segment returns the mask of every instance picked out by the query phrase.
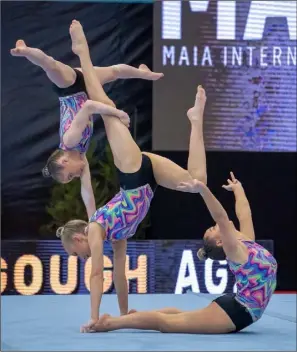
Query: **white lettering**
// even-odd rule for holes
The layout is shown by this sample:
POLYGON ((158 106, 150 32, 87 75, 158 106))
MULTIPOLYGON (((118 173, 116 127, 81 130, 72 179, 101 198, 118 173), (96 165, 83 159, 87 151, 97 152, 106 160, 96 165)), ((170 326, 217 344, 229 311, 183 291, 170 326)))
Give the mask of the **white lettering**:
POLYGON ((242 49, 241 47, 237 48, 236 47, 232 47, 232 66, 236 66, 237 65, 241 66, 242 64, 242 49))
POLYGON ((183 292, 183 288, 186 288, 191 287, 192 292, 198 293, 200 292, 194 261, 192 251, 190 250, 184 250, 183 252, 179 270, 177 281, 175 289, 175 294, 182 294, 183 292), (186 275, 187 269, 189 274, 187 277, 186 275))
POLYGON ((290 65, 291 63, 291 59, 292 61, 294 66, 296 66, 296 47, 294 47, 294 53, 293 55, 292 51, 290 47, 288 47, 287 60, 287 65, 290 65))
POLYGON ((205 66, 205 62, 208 61, 209 65, 209 66, 213 66, 212 61, 210 50, 209 46, 206 46, 204 49, 203 58, 202 56, 202 61, 201 65, 204 66, 205 66))
POLYGON ((196 46, 194 46, 193 51, 193 64, 194 66, 198 66, 198 47, 196 46))
POLYGON ((228 60, 228 54, 227 47, 224 47, 223 50, 223 62, 224 66, 227 66, 228 60))
MULTIPOLYGON (((162 1, 162 39, 182 39, 182 1, 176 1, 162 1)), ((208 8, 209 0, 201 0, 197 1, 188 1, 192 12, 206 12, 208 8)))
POLYGON ((185 63, 188 67, 190 64, 187 48, 184 45, 181 49, 181 51, 178 65, 181 66, 183 65, 183 61, 185 61, 185 63))
POLYGON ((172 66, 176 65, 175 64, 175 47, 171 45, 169 49, 167 46, 163 46, 163 66, 166 66, 168 63, 169 58, 172 66))
POLYGON ((181 1, 163 1, 162 4, 162 38, 165 39, 181 39, 181 1))
POLYGON ((220 40, 235 40, 236 38, 236 1, 218 1, 217 6, 217 39, 220 40))
POLYGON ((282 51, 280 47, 273 47, 273 66, 281 66, 281 60, 280 60, 282 53, 282 51), (278 63, 275 62, 277 61, 278 63))
POLYGON ((268 64, 267 63, 263 61, 267 56, 266 52, 265 54, 264 51, 268 49, 267 47, 261 47, 260 52, 260 66, 262 67, 266 67, 268 64))
MULTIPOLYGON (((246 26, 244 32, 244 40, 262 40, 263 34, 267 18, 277 18, 281 17, 286 18, 287 22, 290 40, 296 40, 296 1, 262 1, 251 1, 250 9, 248 14, 246 26)), ((167 39, 178 40, 182 39, 182 1, 168 1, 162 1, 162 39, 167 39)), ((236 1, 217 0, 217 40, 236 40, 236 1)), ((188 1, 192 12, 206 12, 209 4, 209 0, 202 0, 198 1, 188 1)))
MULTIPOLYGON (((227 268, 221 268, 217 269, 216 273, 216 277, 221 278, 219 285, 215 285, 212 279, 213 267, 214 260, 208 259, 205 262, 205 283, 207 291, 211 294, 221 294, 226 291, 228 275, 227 268)), ((225 261, 219 261, 220 265, 225 265, 228 263, 225 261)))
POLYGON ((247 49, 249 52, 249 66, 252 66, 253 64, 253 51, 257 48, 255 47, 247 47, 247 49))
POLYGON ((250 6, 250 10, 248 15, 246 27, 244 34, 244 40, 260 40, 262 39, 267 17, 268 18, 271 17, 285 17, 287 20, 289 32, 290 40, 296 40, 296 1, 262 1, 252 1, 250 6))

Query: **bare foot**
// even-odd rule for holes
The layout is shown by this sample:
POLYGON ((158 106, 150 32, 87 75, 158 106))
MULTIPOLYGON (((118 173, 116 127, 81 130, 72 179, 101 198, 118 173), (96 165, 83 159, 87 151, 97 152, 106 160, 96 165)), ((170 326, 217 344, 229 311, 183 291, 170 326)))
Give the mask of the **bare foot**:
POLYGON ((23 57, 27 56, 32 49, 28 47, 27 46, 24 41, 25 40, 17 40, 15 47, 16 48, 11 49, 10 52, 12 56, 18 56, 23 57))
POLYGON ((144 78, 148 80, 154 80, 152 81, 158 80, 164 76, 164 74, 162 73, 156 73, 151 71, 145 64, 141 64, 139 67, 139 70, 145 72, 144 78))
POLYGON ((84 33, 83 28, 79 21, 75 20, 73 20, 70 26, 69 32, 71 37, 72 43, 72 51, 78 56, 84 52, 89 50, 88 47, 87 41, 84 33))
POLYGON ((111 315, 107 314, 105 314, 100 317, 98 322, 96 323, 94 327, 94 331, 99 332, 107 332, 108 330, 108 321, 111 317, 111 315))
POLYGON ((118 117, 125 126, 129 127, 130 125, 130 119, 127 113, 112 106, 103 103, 90 100, 89 100, 84 104, 87 104, 90 109, 92 114, 98 114, 112 116, 118 117))
POLYGON ((206 100, 207 99, 206 96, 204 88, 200 85, 199 85, 197 89, 197 92, 194 107, 188 110, 187 115, 189 119, 191 122, 195 121, 199 121, 203 120, 203 116, 206 100))

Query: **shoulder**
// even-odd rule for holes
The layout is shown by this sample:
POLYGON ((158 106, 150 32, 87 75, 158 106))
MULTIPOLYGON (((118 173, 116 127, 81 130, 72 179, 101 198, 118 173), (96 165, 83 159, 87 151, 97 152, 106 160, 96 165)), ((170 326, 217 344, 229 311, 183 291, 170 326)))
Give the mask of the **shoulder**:
POLYGON ((236 264, 237 264, 241 265, 246 263, 248 260, 249 256, 249 252, 248 248, 245 243, 246 240, 244 239, 238 238, 236 242, 237 242, 236 246, 233 250, 232 252, 228 253, 228 260, 236 264))
POLYGON ((104 240, 104 231, 102 227, 96 222, 90 222, 88 226, 88 241, 89 243, 98 241, 99 240, 104 240))

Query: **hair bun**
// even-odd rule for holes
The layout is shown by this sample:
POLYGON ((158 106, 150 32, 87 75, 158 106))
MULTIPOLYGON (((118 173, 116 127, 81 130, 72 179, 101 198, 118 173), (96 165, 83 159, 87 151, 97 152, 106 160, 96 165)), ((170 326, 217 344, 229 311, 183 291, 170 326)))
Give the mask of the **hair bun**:
POLYGON ((64 227, 59 227, 56 232, 56 237, 61 238, 63 234, 64 227))
POLYGON ((207 259, 208 257, 206 252, 204 248, 203 247, 201 248, 197 251, 197 255, 198 259, 202 261, 207 259))
POLYGON ((42 170, 43 177, 47 178, 52 176, 51 175, 51 174, 47 166, 45 166, 42 170))

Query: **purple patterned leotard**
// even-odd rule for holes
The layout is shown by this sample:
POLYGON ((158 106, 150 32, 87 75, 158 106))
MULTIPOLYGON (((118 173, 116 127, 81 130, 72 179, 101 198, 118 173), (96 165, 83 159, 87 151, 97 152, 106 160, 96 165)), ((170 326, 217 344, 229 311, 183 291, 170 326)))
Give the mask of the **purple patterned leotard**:
POLYGON ((106 237, 105 240, 110 241, 115 241, 129 238, 133 236, 142 220, 144 219, 149 209, 151 201, 153 197, 153 192, 149 184, 137 188, 136 189, 126 190, 121 189, 107 204, 97 210, 90 219, 89 222, 96 222, 103 227, 106 233, 106 237))
POLYGON ((59 148, 63 150, 74 150, 78 151, 82 154, 86 153, 89 146, 90 140, 93 133, 93 118, 94 117, 90 116, 88 124, 82 133, 81 139, 77 145, 73 148, 69 148, 64 144, 63 139, 64 135, 71 125, 72 122, 76 115, 88 98, 86 92, 80 92, 69 96, 59 97, 60 105, 60 132, 59 130, 60 138, 60 143, 59 148))
POLYGON ((253 321, 257 321, 261 317, 269 302, 272 295, 275 290, 276 286, 277 263, 275 259, 267 249, 252 241, 248 241, 242 240, 242 243, 248 248, 248 261, 244 264, 237 264, 226 259, 230 268, 236 279, 237 292, 235 297, 237 301, 247 308, 253 319, 253 321))

